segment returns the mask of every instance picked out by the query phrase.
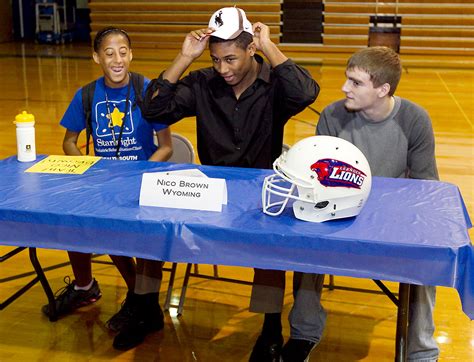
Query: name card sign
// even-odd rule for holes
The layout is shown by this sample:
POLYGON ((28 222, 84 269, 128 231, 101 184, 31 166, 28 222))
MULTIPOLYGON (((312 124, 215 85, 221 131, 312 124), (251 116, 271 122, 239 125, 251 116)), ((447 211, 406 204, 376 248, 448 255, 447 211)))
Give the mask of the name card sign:
POLYGON ((188 170, 181 171, 152 173, 144 173, 142 176, 139 204, 143 206, 163 207, 172 208, 222 212, 222 205, 227 203, 227 191, 225 179, 209 178, 198 170, 197 176, 188 176, 193 173, 188 170))
POLYGON ((55 155, 51 155, 40 161, 25 171, 25 172, 40 173, 74 174, 82 174, 101 159, 101 157, 91 156, 71 156, 55 155))

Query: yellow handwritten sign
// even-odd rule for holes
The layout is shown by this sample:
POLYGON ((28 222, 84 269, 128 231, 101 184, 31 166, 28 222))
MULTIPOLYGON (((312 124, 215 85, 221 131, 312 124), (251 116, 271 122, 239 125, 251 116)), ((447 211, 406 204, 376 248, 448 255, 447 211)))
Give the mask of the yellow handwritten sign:
POLYGON ((47 157, 34 165, 24 172, 43 173, 74 174, 82 174, 86 171, 93 165, 100 160, 101 157, 87 156, 63 156, 53 155, 47 157))

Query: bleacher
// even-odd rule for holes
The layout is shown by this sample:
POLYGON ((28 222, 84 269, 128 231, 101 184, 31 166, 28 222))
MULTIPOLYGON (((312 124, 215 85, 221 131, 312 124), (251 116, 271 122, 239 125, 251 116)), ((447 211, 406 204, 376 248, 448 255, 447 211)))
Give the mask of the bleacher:
MULTIPOLYGON (((183 2, 161 1, 130 1, 124 2, 105 0, 92 0, 89 5, 91 10, 91 36, 93 37, 97 31, 105 26, 112 25, 125 29, 130 35, 133 40, 134 47, 173 49, 180 47, 186 34, 192 30, 207 27, 210 15, 219 8, 225 6, 234 6, 236 1, 189 1, 183 2)), ((261 21, 270 26, 273 41, 279 43, 280 33, 280 0, 272 0, 268 1, 239 1, 239 6, 246 11, 247 16, 250 22, 261 21)))
MULTIPOLYGON (((474 55, 474 0, 399 0, 397 11, 395 1, 379 2, 377 10, 377 14, 393 16, 397 13, 401 18, 401 40, 400 53, 405 54, 433 54, 474 55)), ((324 20, 324 47, 342 52, 352 51, 368 45, 368 32, 370 16, 376 14, 376 2, 372 0, 359 1, 339 0, 327 1, 325 3, 324 20)))
MULTIPOLYGON (((121 27, 128 31, 133 39, 134 47, 165 49, 176 49, 180 47, 186 33, 194 29, 207 26, 210 15, 221 6, 234 6, 237 2, 223 0, 174 2, 170 1, 143 1, 131 0, 122 2, 109 0, 90 0, 92 37, 101 28, 108 25, 113 25, 121 27)), ((401 18, 401 39, 400 54, 409 54, 474 55, 474 0, 399 0, 397 11, 395 1, 379 2, 377 9, 377 15, 394 15, 396 11, 401 18)), ((369 16, 376 14, 376 2, 372 0, 359 1, 341 0, 325 0, 324 5, 324 23, 323 44, 281 44, 282 48, 302 52, 323 51, 321 52, 351 52, 368 45, 369 16)), ((280 0, 255 1, 241 0, 236 4, 245 10, 251 22, 261 21, 270 26, 273 40, 278 43, 280 39, 282 17, 280 0)))

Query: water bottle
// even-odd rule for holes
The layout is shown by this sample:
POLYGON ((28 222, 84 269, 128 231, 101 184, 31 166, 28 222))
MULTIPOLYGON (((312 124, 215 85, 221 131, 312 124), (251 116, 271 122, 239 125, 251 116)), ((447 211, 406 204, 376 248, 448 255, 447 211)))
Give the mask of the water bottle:
POLYGON ((36 160, 35 133, 35 127, 34 129, 35 120, 34 115, 28 114, 25 110, 20 114, 16 115, 15 120, 16 127, 17 149, 17 157, 18 161, 23 162, 30 162, 36 160))

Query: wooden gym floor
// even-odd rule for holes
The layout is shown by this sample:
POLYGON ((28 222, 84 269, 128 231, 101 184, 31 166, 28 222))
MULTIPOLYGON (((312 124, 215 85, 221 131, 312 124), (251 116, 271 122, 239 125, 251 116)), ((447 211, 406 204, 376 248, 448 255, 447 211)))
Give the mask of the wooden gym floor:
MULTIPOLYGON (((54 323, 50 323, 39 311, 46 299, 41 287, 37 285, 0 313, 0 361, 96 361, 114 359, 121 361, 246 361, 261 328, 262 316, 248 312, 250 286, 191 278, 183 315, 178 318, 174 307, 167 315, 164 331, 150 335, 144 344, 123 354, 112 348, 113 335, 106 330, 105 323, 119 308, 126 291, 125 285, 114 268, 108 265, 94 264, 94 273, 100 284, 103 296, 100 301, 54 323)), ((24 109, 36 116, 37 153, 42 154, 62 154, 61 144, 64 131, 58 124, 75 91, 81 86, 100 75, 100 69, 90 60, 90 48, 85 45, 52 46, 14 43, 0 44, 0 66, 2 77, 0 88, 0 158, 16 154, 14 116, 24 109)), ((436 153, 441 180, 455 184, 460 188, 470 214, 474 216, 474 61, 465 58, 403 56, 405 70, 397 94, 415 101, 427 109, 432 118, 437 144, 436 153)), ((311 361, 392 361, 394 356, 396 309, 384 295, 324 289, 323 302, 329 316, 323 340, 312 354, 311 361)), ((474 361, 474 325, 462 311, 458 295, 454 289, 439 287, 435 313, 436 337, 441 349, 440 361, 474 361)), ((312 107, 317 110, 342 97, 341 87, 344 80, 344 63, 349 54, 318 54, 313 55, 292 53, 293 58, 305 64, 321 86, 321 93, 312 107)), ((0 266, 0 297, 2 301, 28 281, 29 276, 11 280, 11 276, 32 271, 27 254, 23 252, 0 266)), ((131 69, 152 78, 156 77, 175 55, 175 51, 161 50, 157 52, 137 49, 131 69)), ((317 115, 308 109, 290 120, 285 130, 285 142, 291 145, 300 139, 314 134, 317 115)), ((66 252, 39 249, 39 258, 45 267, 67 261, 66 252)), ((69 265, 47 272, 53 291, 63 286, 63 276, 72 275, 69 265)), ((186 119, 172 126, 172 130, 186 136, 195 144, 195 128, 193 119, 186 119)), ((222 276, 251 280, 253 270, 233 267, 218 267, 222 276)), ((370 280, 336 277, 337 285, 377 290, 370 280)), ((291 273, 288 273, 288 284, 283 317, 285 339, 289 336, 287 314, 291 306, 291 273)), ((180 264, 172 301, 177 304, 185 266, 180 264)), ((160 300, 164 301, 168 277, 165 273, 160 300)), ((209 58, 204 55, 195 68, 210 65, 209 58)), ((200 272, 211 272, 211 266, 200 266, 200 272)), ((2 255, 12 248, 0 247, 2 255)), ((395 283, 388 283, 392 290, 398 289, 395 283)))

